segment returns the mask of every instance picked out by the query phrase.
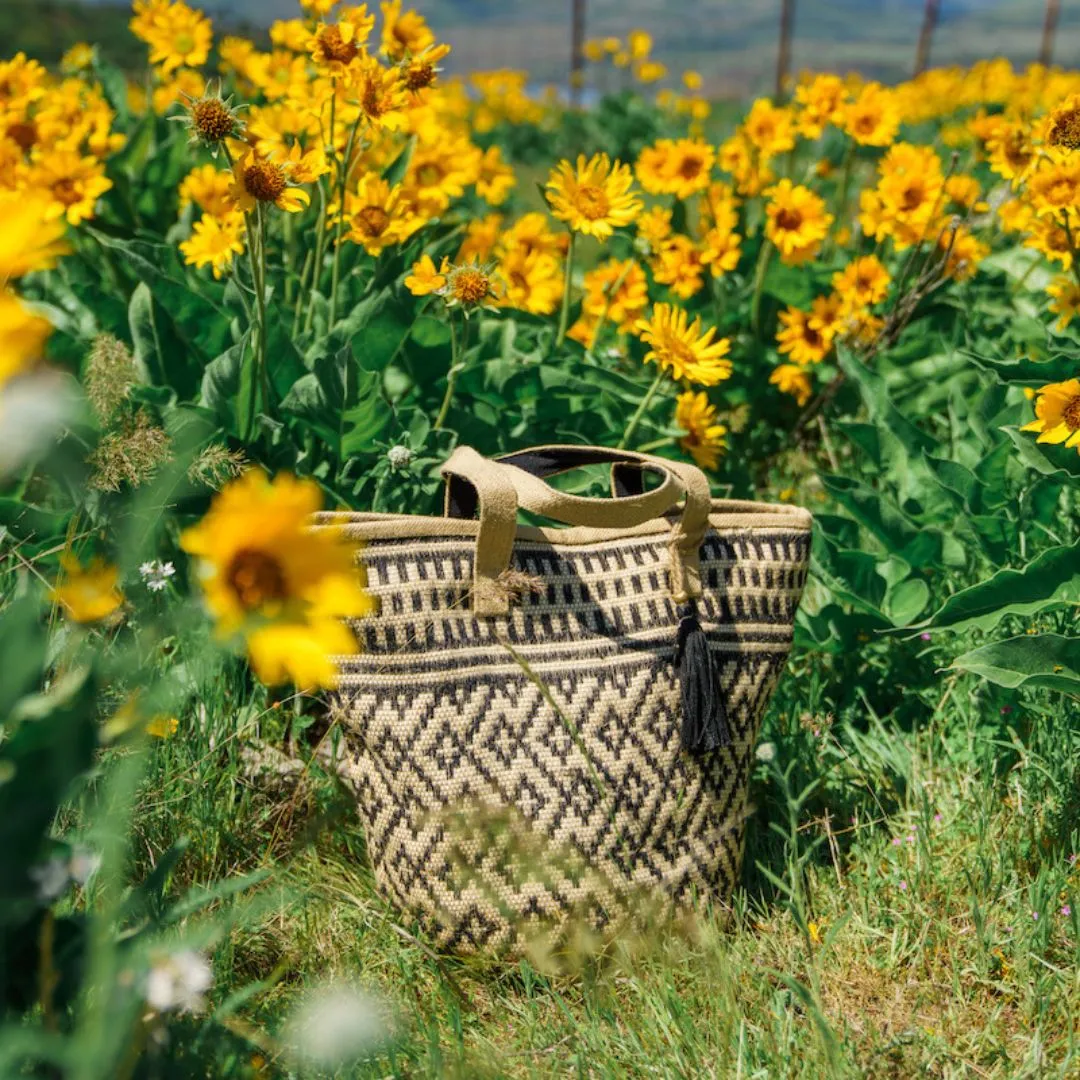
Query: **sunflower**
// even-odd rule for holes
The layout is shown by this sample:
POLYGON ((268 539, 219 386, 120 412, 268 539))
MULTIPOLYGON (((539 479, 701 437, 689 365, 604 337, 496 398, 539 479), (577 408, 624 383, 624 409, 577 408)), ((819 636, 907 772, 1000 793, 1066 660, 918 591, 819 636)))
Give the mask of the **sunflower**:
POLYGON ((865 85, 855 99, 841 108, 841 126, 854 141, 861 145, 881 147, 891 145, 900 127, 900 115, 894 95, 880 84, 872 82, 865 85))
POLYGON ((369 173, 360 178, 355 192, 346 193, 346 220, 351 226, 346 238, 364 247, 369 255, 377 256, 387 247, 401 244, 424 226, 424 219, 418 216, 403 199, 401 185, 392 186, 378 173, 369 173))
POLYGON ((402 0, 385 0, 381 4, 383 23, 381 45, 383 53, 392 60, 399 61, 408 55, 416 56, 435 43, 435 36, 428 26, 422 15, 413 10, 402 11, 402 0))
POLYGON ((6 192, 0 195, 0 281, 12 280, 30 272, 52 268, 59 257, 69 251, 64 239, 66 228, 65 222, 51 215, 51 201, 43 194, 6 192))
POLYGON ((687 433, 680 440, 680 446, 690 453, 697 465, 704 469, 715 469, 726 446, 727 427, 716 422, 717 408, 710 404, 706 392, 687 391, 678 396, 673 424, 687 433))
POLYGON ((603 240, 611 236, 616 228, 632 224, 641 211, 643 204, 633 192, 633 176, 629 167, 617 161, 613 163, 605 152, 586 160, 584 155, 578 156, 576 168, 564 159, 552 171, 547 182, 547 199, 556 218, 565 222, 571 230, 603 240))
POLYGON ((719 277, 736 269, 741 258, 741 237, 730 229, 715 226, 705 234, 702 241, 701 262, 709 267, 713 277, 719 277))
POLYGON ((960 281, 969 280, 975 273, 980 262, 990 254, 990 248, 968 228, 961 224, 952 229, 942 231, 937 240, 939 250, 947 255, 943 269, 944 276, 960 281))
POLYGON ((179 245, 186 264, 200 268, 210 265, 215 279, 219 279, 231 268, 234 256, 243 254, 245 226, 243 214, 235 210, 219 218, 207 214, 194 224, 191 238, 179 245))
POLYGON ((1047 286, 1046 290, 1051 300, 1048 306, 1050 311, 1058 315, 1057 330, 1063 330, 1069 326, 1074 317, 1080 314, 1080 285, 1071 277, 1058 276, 1047 286))
POLYGON ((835 332, 830 325, 812 313, 793 307, 788 307, 779 317, 782 327, 777 333, 776 338, 780 352, 789 356, 794 363, 802 365, 820 363, 831 351, 835 332))
POLYGON ((351 67, 364 57, 364 45, 374 25, 374 16, 367 13, 364 6, 356 10, 356 17, 350 19, 344 15, 338 22, 329 24, 323 23, 319 25, 310 40, 309 49, 312 61, 320 73, 333 79, 340 79, 349 74, 351 67))
MULTIPOLYGON (((466 226, 466 234, 457 254, 457 261, 461 262, 473 259, 487 259, 499 243, 503 220, 503 214, 492 213, 483 217, 470 220, 466 226)), ((516 254, 522 249, 513 247, 507 250, 516 254)))
POLYGON ((444 258, 441 267, 437 270, 431 257, 425 253, 413 266, 411 274, 405 277, 404 284, 414 296, 424 296, 434 293, 440 293, 445 289, 447 281, 446 274, 449 268, 449 261, 444 258))
POLYGON ((148 5, 135 5, 136 13, 143 6, 148 19, 137 29, 135 24, 140 23, 138 13, 131 23, 131 29, 150 46, 150 62, 168 75, 179 68, 197 69, 207 61, 213 37, 211 22, 205 15, 194 10, 180 0, 169 3, 152 3, 148 5))
POLYGON ((871 306, 883 300, 887 294, 891 279, 889 273, 875 255, 867 255, 855 259, 842 270, 835 273, 832 278, 832 284, 835 291, 841 298, 845 310, 850 311, 871 306))
POLYGON ((246 212, 254 210, 258 205, 273 205, 284 211, 292 213, 299 212, 310 203, 310 197, 306 191, 291 185, 289 173, 285 167, 259 155, 255 150, 250 150, 235 165, 231 195, 238 209, 246 212))
POLYGON ((655 280, 660 284, 667 285, 675 295, 684 300, 689 299, 701 290, 704 284, 702 255, 692 240, 683 234, 675 234, 663 245, 651 264, 655 280))
POLYGON ((39 156, 28 174, 29 187, 41 190, 49 196, 50 204, 46 214, 48 221, 64 217, 71 226, 93 217, 98 198, 113 187, 113 183, 105 175, 104 166, 93 157, 84 156, 76 150, 55 148, 39 156))
POLYGON ((819 139, 827 125, 837 125, 843 120, 843 107, 849 96, 848 88, 839 76, 828 74, 815 75, 809 82, 802 82, 795 88, 795 101, 800 106, 796 121, 800 134, 809 139, 819 139))
POLYGON ((636 317, 648 307, 648 282, 645 272, 635 260, 608 260, 584 274, 585 297, 582 301, 582 312, 598 318, 603 317, 624 332, 630 332, 636 317))
POLYGON ((716 159, 715 151, 704 141, 692 139, 663 139, 642 151, 636 166, 636 176, 643 189, 650 194, 675 196, 680 199, 688 198, 709 187, 710 174, 716 159))
POLYGON ((1080 206, 1080 162, 1067 162, 1059 164, 1051 164, 1037 171, 1028 178, 1027 191, 1031 203, 1038 215, 1065 216, 1077 221, 1077 211, 1080 206))
POLYGON ((703 329, 700 315, 691 322, 685 310, 666 303, 654 305, 650 318, 639 319, 633 327, 643 342, 651 347, 644 357, 645 362, 655 362, 664 370, 668 370, 675 380, 687 379, 703 386, 713 386, 730 377, 733 363, 727 358, 731 343, 726 337, 714 341, 716 328, 703 329))
POLYGON ((672 209, 656 206, 642 213, 636 223, 636 246, 651 254, 658 251, 672 234, 672 209))
POLYGON ((834 219, 826 210, 824 201, 807 187, 792 184, 787 177, 765 192, 771 199, 766 208, 766 235, 778 250, 785 265, 796 265, 812 259, 820 247, 834 219))
POLYGON ((405 127, 407 122, 408 95, 399 67, 385 68, 375 57, 365 56, 358 63, 351 75, 352 83, 352 92, 364 118, 371 129, 399 130, 405 127))
POLYGON ((527 252, 521 249, 516 249, 504 255, 499 263, 499 275, 505 283, 505 294, 500 302, 502 306, 523 310, 533 314, 548 315, 557 310, 563 291, 563 283, 559 261, 552 255, 539 251, 527 252))
POLYGON ((521 248, 528 251, 543 251, 560 256, 566 253, 568 238, 566 234, 552 232, 549 227, 549 220, 543 213, 531 212, 523 215, 506 231, 500 243, 501 247, 508 250, 512 248, 521 248))
POLYGON ((1064 382, 1045 385, 1038 390, 1035 405, 1036 419, 1023 426, 1020 430, 1040 433, 1036 441, 1042 443, 1063 444, 1067 447, 1080 447, 1080 379, 1074 378, 1064 382))
POLYGON ((338 673, 334 658, 358 651, 355 635, 342 620, 367 615, 375 609, 353 551, 333 530, 311 530, 310 517, 321 508, 322 498, 317 483, 281 474, 272 483, 262 471, 252 469, 219 493, 204 518, 181 535, 181 547, 198 560, 198 572, 205 600, 222 639, 243 639, 256 675, 270 685, 290 680, 301 690, 335 686, 338 673))
POLYGON ((430 45, 417 56, 410 55, 399 62, 404 85, 409 92, 419 99, 421 92, 433 86, 442 70, 437 63, 449 54, 452 48, 446 44, 430 45))
POLYGON ((1049 146, 1068 153, 1080 149, 1080 95, 1073 94, 1049 115, 1046 134, 1046 142, 1049 146))
POLYGON ((810 380, 804 368, 793 364, 780 364, 773 369, 769 379, 770 384, 775 386, 783 393, 793 396, 800 407, 807 403, 811 395, 812 390, 810 380))
POLYGON ((503 160, 501 149, 496 145, 488 148, 479 162, 479 174, 476 181, 476 191, 491 207, 497 207, 504 203, 517 182, 513 168, 503 160))
POLYGON ((234 181, 234 174, 228 170, 220 170, 210 163, 195 168, 185 176, 177 190, 181 209, 193 203, 206 213, 215 216, 222 216, 237 208, 231 193, 234 181))
POLYGON ((107 564, 98 556, 84 568, 72 552, 65 552, 60 558, 62 573, 51 591, 52 600, 62 607, 69 619, 81 623, 99 622, 116 612, 124 602, 124 597, 118 586, 119 573, 116 567, 107 564))
POLYGON ((740 129, 744 136, 763 158, 767 159, 792 150, 795 145, 796 134, 793 114, 790 109, 776 106, 766 97, 755 100, 740 129))
POLYGON ((222 98, 219 89, 212 93, 207 88, 200 97, 194 98, 183 95, 185 112, 182 117, 174 117, 188 128, 191 146, 207 147, 214 156, 226 139, 240 138, 242 127, 236 111, 232 106, 232 98, 222 98))
POLYGON ((48 321, 30 312, 11 291, 0 289, 0 388, 10 379, 22 373, 41 356, 46 341, 51 331, 51 326, 48 321))
POLYGON ((441 293, 444 297, 447 307, 460 307, 467 317, 476 308, 482 307, 490 309, 494 303, 501 298, 501 291, 494 275, 494 265, 470 262, 464 264, 452 265, 445 273, 446 284, 441 293))

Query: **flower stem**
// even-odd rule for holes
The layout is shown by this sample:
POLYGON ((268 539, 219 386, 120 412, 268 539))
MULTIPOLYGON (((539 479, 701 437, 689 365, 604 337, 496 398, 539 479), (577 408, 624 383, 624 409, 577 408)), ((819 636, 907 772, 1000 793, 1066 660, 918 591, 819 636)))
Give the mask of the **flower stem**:
POLYGON ((607 321, 614 298, 622 287, 635 264, 632 260, 628 260, 626 267, 612 285, 605 291, 605 305, 602 313, 599 318, 586 353, 586 359, 593 359, 595 349, 599 342, 602 331, 607 321))
MULTIPOLYGON (((451 405, 457 377, 463 365, 459 360, 459 347, 463 348, 464 342, 459 343, 454 315, 450 314, 449 323, 451 335, 451 364, 447 378, 447 385, 440 408, 433 426, 433 430, 441 430, 446 419, 451 405)), ((463 331, 462 337, 466 336, 463 331)))
POLYGON ((564 287, 558 332, 555 344, 557 348, 561 347, 565 339, 569 321, 570 299, 572 281, 573 261, 575 246, 575 235, 571 230, 569 243, 566 256, 564 287))
POLYGON ((643 416, 659 388, 664 376, 663 368, 659 368, 656 377, 631 418, 618 445, 618 450, 626 447, 643 416))
POLYGON ((351 129, 343 158, 338 160, 338 211, 336 224, 335 243, 332 272, 329 327, 333 327, 336 321, 338 304, 338 292, 340 276, 340 258, 345 211, 345 199, 354 145, 362 114, 362 112, 357 118, 351 129))
POLYGON ((245 212, 244 217, 247 237, 249 262, 256 305, 253 351, 255 370, 252 374, 248 402, 248 414, 245 427, 245 442, 253 438, 255 419, 258 405, 257 396, 260 385, 264 386, 265 408, 269 409, 268 377, 266 371, 266 317, 264 280, 265 276, 265 254, 263 250, 263 224, 260 207, 256 211, 257 228, 252 225, 252 212, 245 212))
POLYGON ((773 245, 767 238, 763 240, 755 270, 750 315, 751 326, 755 336, 760 336, 760 312, 763 287, 766 274, 771 258, 773 245))
POLYGON ((309 332, 312 326, 314 315, 315 298, 319 288, 324 254, 325 244, 327 205, 325 186, 322 177, 318 183, 320 202, 320 207, 316 229, 316 239, 312 278, 308 299, 308 305, 304 325, 304 331, 309 332))

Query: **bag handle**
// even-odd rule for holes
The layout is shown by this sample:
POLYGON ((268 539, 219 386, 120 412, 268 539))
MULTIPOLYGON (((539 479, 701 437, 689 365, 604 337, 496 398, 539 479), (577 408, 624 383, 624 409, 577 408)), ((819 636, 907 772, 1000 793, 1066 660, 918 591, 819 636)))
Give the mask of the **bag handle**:
POLYGON ((631 451, 575 446, 543 446, 488 460, 470 447, 458 447, 440 470, 447 482, 445 507, 448 516, 471 517, 478 509, 480 523, 474 560, 473 611, 479 615, 505 614, 509 609, 509 592, 499 580, 510 564, 519 507, 567 524, 605 528, 628 528, 661 517, 685 499, 683 512, 673 524, 671 535, 670 589, 678 604, 701 595, 699 550, 707 528, 712 495, 707 477, 694 466, 631 451), (542 479, 588 464, 611 462, 615 491, 628 492, 611 499, 584 498, 554 489, 542 479), (661 477, 660 486, 645 492, 642 473, 648 471, 661 477))

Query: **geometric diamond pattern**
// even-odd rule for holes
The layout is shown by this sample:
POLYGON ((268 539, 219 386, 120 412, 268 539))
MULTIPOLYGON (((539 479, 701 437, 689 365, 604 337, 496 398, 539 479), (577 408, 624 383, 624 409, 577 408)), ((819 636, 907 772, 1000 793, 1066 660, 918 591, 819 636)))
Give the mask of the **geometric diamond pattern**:
POLYGON ((704 595, 697 608, 719 671, 733 741, 730 747, 698 758, 681 750, 681 694, 673 664, 678 615, 667 593, 667 548, 662 534, 580 545, 517 541, 513 566, 543 583, 504 615, 476 620, 467 607, 473 543, 466 537, 372 539, 361 553, 371 590, 381 601, 380 613, 354 623, 366 653, 341 660, 344 676, 334 704, 345 730, 348 775, 355 786, 377 883, 386 894, 421 921, 438 946, 454 950, 515 949, 541 929, 554 931, 567 919, 584 918, 598 928, 627 914, 645 891, 681 908, 703 894, 727 898, 739 872, 748 775, 760 718, 785 663, 809 554, 809 532, 788 526, 709 532, 701 552, 704 595))

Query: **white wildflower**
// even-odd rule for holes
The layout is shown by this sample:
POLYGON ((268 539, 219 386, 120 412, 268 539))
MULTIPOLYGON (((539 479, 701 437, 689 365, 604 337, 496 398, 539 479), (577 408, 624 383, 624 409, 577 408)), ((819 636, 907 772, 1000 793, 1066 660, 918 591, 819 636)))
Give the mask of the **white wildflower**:
POLYGON ((403 469, 408 467, 412 461, 413 456, 412 452, 408 447, 400 445, 395 445, 390 448, 387 453, 387 459, 392 469, 398 470, 403 469))
POLYGON ((755 752, 756 760, 766 763, 772 762, 776 756, 776 748, 774 743, 770 742, 763 742, 757 748, 755 752))
POLYGON ((142 563, 139 572, 147 588, 156 592, 163 590, 168 586, 169 581, 176 573, 173 563, 155 560, 142 563))
POLYGON ((162 1013, 170 1011, 193 1012, 200 1010, 205 1003, 205 994, 212 984, 212 974, 209 962, 200 954, 191 950, 183 950, 161 957, 154 964, 147 977, 145 989, 145 998, 149 1006, 157 1012, 162 1013))
POLYGON ((354 1061, 373 1052, 388 1040, 391 1031, 384 1007, 378 999, 357 988, 339 984, 326 986, 311 993, 295 1012, 288 1024, 288 1043, 299 1058, 311 1064, 330 1066, 354 1061))

